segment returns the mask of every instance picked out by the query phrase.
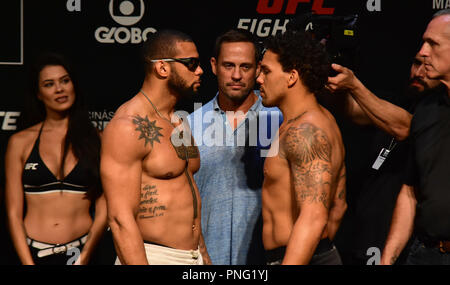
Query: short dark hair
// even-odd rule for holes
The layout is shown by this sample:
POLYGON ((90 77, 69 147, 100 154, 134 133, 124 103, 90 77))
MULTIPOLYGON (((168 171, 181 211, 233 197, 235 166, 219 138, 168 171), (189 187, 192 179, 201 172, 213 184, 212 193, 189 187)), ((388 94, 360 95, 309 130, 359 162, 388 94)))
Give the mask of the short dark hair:
POLYGON ((285 72, 295 69, 299 72, 302 81, 309 91, 315 94, 322 92, 327 82, 331 67, 331 63, 329 57, 323 45, 314 39, 307 33, 303 31, 286 31, 285 33, 270 37, 266 40, 265 45, 266 49, 271 51, 278 55, 278 60, 285 72))
POLYGON ((261 50, 258 44, 255 36, 250 32, 246 30, 242 29, 230 29, 217 37, 214 48, 213 55, 217 60, 220 54, 221 48, 223 43, 248 42, 254 45, 255 51, 255 61, 258 62, 261 58, 261 50))
POLYGON ((178 51, 176 48, 176 42, 193 42, 193 39, 188 35, 180 31, 167 29, 165 30, 158 31, 153 34, 149 35, 147 39, 143 45, 143 58, 147 68, 150 64, 149 60, 161 58, 169 58, 177 56, 178 51))

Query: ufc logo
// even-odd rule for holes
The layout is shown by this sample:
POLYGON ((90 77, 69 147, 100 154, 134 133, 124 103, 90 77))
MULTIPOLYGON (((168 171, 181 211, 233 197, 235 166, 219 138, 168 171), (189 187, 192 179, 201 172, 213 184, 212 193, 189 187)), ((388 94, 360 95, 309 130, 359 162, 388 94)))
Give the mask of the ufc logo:
MULTIPOLYGON (((285 0, 273 0, 271 5, 269 5, 270 0, 259 0, 258 4, 256 9, 259 14, 278 14, 282 11, 284 4, 285 0)), ((325 15, 329 15, 334 14, 334 8, 327 8, 323 7, 324 0, 313 0, 312 9, 316 14, 325 15)), ((299 3, 310 3, 312 0, 288 0, 285 12, 286 15, 295 14, 299 3)))
POLYGON ((27 163, 25 166, 25 170, 37 170, 37 168, 36 168, 38 164, 39 163, 27 163))

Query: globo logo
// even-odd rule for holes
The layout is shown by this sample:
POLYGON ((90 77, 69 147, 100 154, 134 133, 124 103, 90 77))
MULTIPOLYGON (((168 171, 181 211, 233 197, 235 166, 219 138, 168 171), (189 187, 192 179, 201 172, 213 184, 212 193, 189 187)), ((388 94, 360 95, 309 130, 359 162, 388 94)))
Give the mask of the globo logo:
POLYGON ((156 29, 149 27, 142 29, 138 27, 129 27, 136 24, 143 18, 146 8, 143 0, 110 0, 109 5, 109 13, 111 17, 117 24, 122 25, 119 27, 98 27, 95 32, 95 37, 97 41, 101 43, 137 44, 147 40, 148 33, 155 33, 156 29))
POLYGON ((139 22, 142 18, 144 14, 145 9, 144 0, 111 0, 109 4, 109 11, 111 16, 114 21, 121 25, 126 26, 130 26, 135 24, 139 22))

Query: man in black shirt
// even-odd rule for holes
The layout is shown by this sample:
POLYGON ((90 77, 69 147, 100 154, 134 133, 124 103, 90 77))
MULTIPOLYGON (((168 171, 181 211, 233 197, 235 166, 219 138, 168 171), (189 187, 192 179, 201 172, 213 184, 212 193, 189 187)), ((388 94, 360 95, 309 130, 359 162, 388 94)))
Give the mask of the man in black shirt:
POLYGON ((424 58, 426 73, 429 78, 440 80, 445 86, 444 92, 438 92, 422 101, 417 107, 411 125, 410 135, 411 143, 411 154, 409 158, 406 180, 399 194, 393 216, 389 235, 383 252, 381 264, 393 264, 396 260, 414 231, 414 239, 406 261, 407 264, 433 264, 450 265, 450 172, 448 166, 448 162, 450 158, 450 8, 436 13, 427 28, 423 37, 424 43, 419 53, 424 58))
MULTIPOLYGON (((372 125, 378 128, 367 130, 368 139, 364 147, 365 156, 360 163, 357 175, 350 176, 350 165, 348 165, 348 179, 347 192, 353 200, 349 201, 349 209, 343 221, 343 227, 337 237, 337 245, 342 253, 346 264, 372 264, 372 257, 371 248, 382 249, 386 240, 397 196, 403 183, 403 172, 404 164, 408 156, 409 144, 408 139, 412 112, 418 100, 429 95, 441 83, 437 80, 427 79, 423 58, 417 54, 412 62, 409 81, 406 92, 400 96, 379 92, 375 95, 363 85, 350 69, 337 65, 332 66, 340 74, 329 79, 330 89, 347 91, 344 99, 346 105, 345 112, 353 122, 359 125, 372 125), (387 157, 380 158, 381 149, 386 149, 390 152, 387 157)), ((349 142, 355 144, 356 138, 349 142)), ((361 138, 365 136, 361 133, 361 138)))

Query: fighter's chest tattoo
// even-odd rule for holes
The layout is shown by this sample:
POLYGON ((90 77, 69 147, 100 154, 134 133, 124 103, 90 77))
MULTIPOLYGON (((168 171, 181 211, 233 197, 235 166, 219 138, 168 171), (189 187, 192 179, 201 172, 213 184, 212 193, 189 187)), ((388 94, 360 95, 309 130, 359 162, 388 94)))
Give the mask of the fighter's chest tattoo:
MULTIPOLYGON (((172 134, 170 141, 176 152, 179 158, 185 160, 187 164, 190 158, 199 158, 199 153, 197 147, 193 143, 192 137, 188 138, 183 137, 185 132, 180 131, 175 128, 172 134)), ((193 183, 188 171, 188 165, 186 166, 184 171, 192 193, 193 198, 193 202, 194 220, 198 217, 198 204, 197 197, 193 183)), ((195 230, 195 227, 192 228, 195 230)))
POLYGON ((146 115, 144 119, 138 115, 134 116, 134 117, 132 122, 137 126, 135 130, 141 133, 138 139, 139 140, 144 139, 144 146, 146 146, 148 142, 149 143, 150 143, 153 148, 153 142, 157 141, 155 142, 161 143, 159 139, 159 137, 163 136, 159 131, 163 129, 157 126, 156 125, 156 120, 152 121, 150 121, 146 115))
MULTIPOLYGON (((159 131, 164 129, 156 125, 157 121, 150 121, 146 115, 144 119, 138 115, 133 117, 133 122, 136 126, 135 130, 139 132, 139 140, 144 139, 144 146, 147 146, 148 142, 153 148, 155 142, 161 143, 160 138, 164 135, 159 131)), ((199 156, 198 148, 194 144, 191 136, 191 139, 183 137, 185 132, 181 131, 177 131, 175 128, 170 140, 171 144, 175 150, 178 157, 183 160, 194 158, 198 158, 199 156), (189 141, 186 144, 186 138, 189 141)))
MULTIPOLYGON (((184 137, 184 132, 182 131, 178 131, 180 132, 175 131, 172 135, 171 139, 171 143, 175 150, 179 158, 184 160, 194 158, 198 158, 199 156, 198 148, 194 145, 192 137, 191 136, 190 143, 185 143, 186 141, 184 137), (179 139, 175 140, 176 136, 179 139)), ((188 139, 189 141, 189 138, 185 138, 188 139)))
MULTIPOLYGON (((140 89, 140 93, 142 93, 149 102, 159 117, 169 122, 174 128, 170 139, 172 145, 176 151, 178 157, 186 161, 186 165, 184 171, 190 187, 192 193, 193 199, 193 203, 194 221, 198 216, 198 204, 197 197, 193 183, 193 182, 189 174, 188 168, 189 160, 190 156, 195 157, 199 156, 197 148, 194 146, 192 137, 188 138, 191 142, 190 144, 184 143, 183 131, 179 131, 172 123, 171 121, 163 117, 162 115, 147 95, 140 89), (176 143, 173 143, 175 139, 176 143), (178 141, 177 139, 178 134, 178 141), (195 149, 191 148, 194 147, 195 149)), ((147 125, 151 125, 151 131, 157 131, 156 139, 160 143, 157 135, 162 136, 159 132, 160 128, 156 126, 156 120, 147 125)), ((154 134, 149 137, 155 137, 154 134)), ((141 134, 141 137, 146 136, 141 134)), ((151 142, 153 147, 152 139, 151 142)), ((146 118, 148 122, 148 118, 146 117, 146 118)), ((195 229, 193 226, 193 230, 195 229)))

